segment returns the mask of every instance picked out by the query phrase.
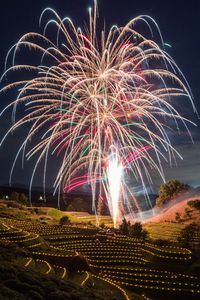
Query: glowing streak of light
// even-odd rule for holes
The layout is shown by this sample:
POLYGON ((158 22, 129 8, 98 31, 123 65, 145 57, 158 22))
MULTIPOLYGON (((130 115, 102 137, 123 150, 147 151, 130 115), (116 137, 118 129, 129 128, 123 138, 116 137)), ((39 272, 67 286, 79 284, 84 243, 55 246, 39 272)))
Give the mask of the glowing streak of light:
POLYGON ((123 169, 123 167, 120 161, 119 162, 119 157, 117 152, 112 152, 109 157, 108 160, 108 164, 106 172, 107 174, 109 190, 109 196, 111 204, 112 209, 111 213, 113 220, 114 225, 115 229, 117 227, 117 223, 119 210, 119 205, 121 185, 121 180, 123 169))

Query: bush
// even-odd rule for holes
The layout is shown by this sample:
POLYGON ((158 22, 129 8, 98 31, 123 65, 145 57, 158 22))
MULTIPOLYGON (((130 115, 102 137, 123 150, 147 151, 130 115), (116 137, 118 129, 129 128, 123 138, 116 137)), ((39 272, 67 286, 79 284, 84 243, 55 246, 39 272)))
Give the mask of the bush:
POLYGON ((61 226, 65 225, 70 224, 70 220, 68 216, 64 216, 62 217, 61 217, 59 221, 59 225, 61 226))
POLYGON ((17 293, 17 292, 6 287, 5 285, 1 284, 0 285, 0 299, 9 300, 25 300, 25 298, 21 295, 17 293))
POLYGON ((129 235, 131 237, 140 239, 145 240, 147 239, 149 234, 148 233, 144 228, 143 230, 142 224, 139 222, 137 222, 132 225, 131 225, 130 221, 127 222, 125 218, 122 221, 122 222, 119 227, 119 233, 125 235, 129 235))
POLYGON ((103 229, 104 227, 105 229, 105 223, 103 221, 99 226, 103 229))
POLYGON ((185 216, 184 214, 185 218, 189 218, 189 220, 192 216, 191 212, 192 214, 192 210, 190 210, 190 209, 186 207, 185 210, 185 216))
POLYGON ((196 200, 187 201, 189 202, 186 204, 192 208, 196 209, 196 210, 200 211, 200 200, 196 199, 196 200))
POLYGON ((28 198, 24 193, 20 193, 22 194, 19 194, 19 200, 18 201, 24 205, 28 205, 28 198))
POLYGON ((17 202, 19 201, 19 193, 17 192, 12 192, 10 196, 10 199, 17 202))
POLYGON ((172 246, 173 244, 171 241, 163 239, 157 239, 153 241, 153 244, 159 246, 172 246))
POLYGON ((24 207, 22 205, 13 200, 9 200, 7 203, 7 207, 10 208, 16 208, 21 209, 24 207))
POLYGON ((134 238, 136 238, 140 239, 145 240, 147 239, 149 234, 148 234, 147 230, 146 230, 142 228, 142 224, 140 222, 136 222, 136 223, 130 226, 129 235, 130 236, 134 238))
POLYGON ((198 225, 194 222, 188 225, 183 229, 182 230, 177 240, 179 240, 178 241, 182 247, 184 247, 189 248, 189 249, 193 247, 193 238, 197 233, 200 229, 198 225))
POLYGON ((127 222, 125 218, 121 221, 123 222, 119 225, 119 233, 123 235, 128 235, 130 230, 130 224, 131 226, 130 221, 127 222))
POLYGON ((159 196, 156 200, 156 204, 157 206, 161 206, 167 203, 168 202, 175 196, 182 191, 187 191, 190 187, 186 184, 184 184, 179 181, 175 179, 169 181, 165 183, 163 183, 160 187, 159 192, 159 196))
POLYGON ((50 300, 56 300, 54 299, 59 300, 71 300, 72 298, 67 293, 58 291, 53 291, 55 292, 50 293, 47 299, 50 300))
POLYGON ((27 297, 28 295, 28 299, 33 300, 43 300, 44 299, 43 296, 38 293, 38 292, 32 290, 28 293, 27 297))
POLYGON ((36 208, 34 208, 34 210, 36 214, 39 214, 39 210, 36 206, 36 208))
POLYGON ((175 217, 176 222, 181 223, 182 219, 181 218, 181 214, 178 212, 176 212, 175 217))

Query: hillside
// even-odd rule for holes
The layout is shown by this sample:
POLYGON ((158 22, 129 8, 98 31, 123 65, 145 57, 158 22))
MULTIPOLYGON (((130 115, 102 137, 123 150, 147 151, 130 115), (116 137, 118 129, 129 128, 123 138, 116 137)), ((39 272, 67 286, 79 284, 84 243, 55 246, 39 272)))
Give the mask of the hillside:
POLYGON ((184 223, 189 223, 193 222, 200 223, 200 214, 197 210, 193 209, 192 209, 186 204, 191 200, 200 200, 200 199, 199 195, 198 197, 190 197, 181 201, 182 202, 177 203, 172 206, 166 208, 162 211, 154 216, 146 220, 146 222, 171 222, 176 221, 176 213, 179 213, 182 221, 184 223), (191 210, 191 215, 190 217, 186 216, 186 210, 189 209, 191 210))
MULTIPOLYGON (((176 242, 164 246, 156 244, 150 240, 146 241, 119 234, 119 232, 111 230, 106 231, 86 223, 90 218, 95 217, 84 213, 70 213, 77 219, 87 221, 63 226, 58 226, 59 211, 42 208, 8 207, 4 200, 0 209, 0 251, 2 259, 1 264, 0 299, 31 300, 67 300, 87 300, 91 299, 118 300, 156 300, 199 299, 200 291, 200 271, 199 260, 189 249, 181 248, 176 242), (51 220, 40 220, 40 212, 45 216, 44 212, 48 212, 48 219, 51 215, 51 220)), ((171 231, 171 236, 176 236, 176 232, 171 231)), ((174 227, 178 224, 168 223, 174 227)), ((155 232, 159 233, 160 227, 155 232)), ((150 234, 153 235, 152 228, 150 234)))

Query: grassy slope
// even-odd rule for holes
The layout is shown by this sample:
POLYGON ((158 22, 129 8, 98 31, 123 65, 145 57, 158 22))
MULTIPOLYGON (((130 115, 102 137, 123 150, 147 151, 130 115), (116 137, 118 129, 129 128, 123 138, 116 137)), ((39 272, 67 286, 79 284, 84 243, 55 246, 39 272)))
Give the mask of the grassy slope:
POLYGON ((200 214, 197 210, 193 209, 192 209, 187 205, 188 201, 193 200, 199 199, 200 200, 198 197, 192 197, 194 198, 189 198, 182 201, 181 202, 174 205, 167 209, 162 213, 153 217, 152 218, 147 220, 149 224, 149 222, 157 222, 161 223, 167 221, 167 222, 171 221, 175 221, 175 217, 177 212, 180 213, 181 218, 182 218, 184 223, 188 223, 195 222, 200 223, 200 214), (191 216, 189 219, 186 215, 185 217, 185 210, 186 208, 191 210, 191 216))
MULTIPOLYGON (((78 223, 86 223, 90 222, 93 224, 97 223, 96 222, 96 216, 85 212, 67 212, 58 210, 58 209, 46 207, 41 207, 35 208, 37 207, 27 208, 20 205, 14 208, 15 204, 13 200, 9 209, 5 203, 9 201, 1 200, 0 201, 0 217, 8 217, 20 219, 26 219, 37 220, 46 221, 50 224, 58 224, 59 219, 65 215, 69 216, 71 222, 78 223), (18 209, 20 206, 20 210, 18 209), (37 213, 36 211, 37 208, 37 213)), ((103 222, 107 225, 113 226, 112 220, 111 217, 107 216, 101 216, 99 219, 100 223, 103 222)))

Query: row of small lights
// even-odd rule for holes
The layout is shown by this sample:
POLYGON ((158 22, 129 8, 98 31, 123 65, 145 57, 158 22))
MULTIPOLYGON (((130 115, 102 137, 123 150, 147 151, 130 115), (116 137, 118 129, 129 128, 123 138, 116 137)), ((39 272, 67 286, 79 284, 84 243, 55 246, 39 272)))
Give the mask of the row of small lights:
POLYGON ((3 232, 0 232, 0 236, 4 236, 8 234, 10 234, 8 235, 12 234, 10 235, 22 232, 22 230, 20 229, 14 228, 16 229, 11 228, 10 229, 3 232))
MULTIPOLYGON (((2 239, 8 239, 12 241, 13 240, 19 242, 20 242, 20 239, 23 239, 25 237, 30 236, 30 234, 24 232, 24 235, 18 236, 14 236, 0 237, 2 239)), ((14 233, 16 233, 15 231, 14 233)), ((13 232, 12 233, 13 235, 13 232)))
POLYGON ((191 257, 186 258, 184 257, 179 257, 175 256, 177 257, 173 256, 173 257, 165 255, 156 254, 155 252, 152 252, 146 249, 142 249, 143 251, 148 253, 154 256, 166 259, 175 260, 186 260, 184 261, 188 260, 187 261, 191 259, 191 257))
POLYGON ((177 280, 178 276, 176 275, 166 275, 156 274, 152 274, 132 273, 134 272, 130 273, 121 271, 109 270, 107 270, 102 272, 105 272, 105 274, 110 274, 108 273, 113 274, 113 273, 115 274, 131 276, 146 277, 164 278, 168 278, 172 279, 176 278, 177 280))
POLYGON ((182 255, 183 254, 191 254, 191 251, 187 249, 179 247, 171 246, 156 246, 149 243, 145 243, 145 246, 152 247, 150 248, 156 249, 162 252, 174 253, 174 254, 178 253, 179 255, 181 252, 179 251, 182 251, 182 255), (168 250, 168 248, 171 249, 175 249, 175 251, 168 250))
POLYGON ((71 246, 65 245, 67 246, 60 246, 60 248, 77 248, 81 251, 92 252, 96 253, 98 250, 98 252, 101 251, 103 252, 104 251, 120 252, 126 253, 133 254, 135 255, 138 251, 138 249, 130 249, 130 250, 115 246, 116 247, 108 246, 100 246, 102 245, 96 246, 91 246, 88 250, 88 245, 81 246, 73 245, 69 245, 71 246))
POLYGON ((80 240, 74 241, 76 240, 65 241, 53 243, 54 244, 59 246, 60 244, 61 246, 64 245, 68 246, 72 245, 76 245, 80 244, 81 245, 82 243, 86 245, 93 245, 95 241, 94 239, 90 240, 80 240))
POLYGON ((55 250, 56 250, 56 254, 58 249, 59 253, 60 252, 64 253, 68 255, 70 251, 70 255, 72 251, 73 253, 77 251, 73 250, 69 250, 63 249, 62 248, 51 245, 49 245, 49 248, 55 250))
MULTIPOLYGON (((110 255, 108 252, 108 255, 104 253, 94 252, 90 254, 86 254, 86 253, 87 252, 82 252, 80 253, 85 254, 87 255, 85 256, 92 259, 93 258, 105 258, 110 259, 117 258, 122 259, 120 258, 129 259, 133 259, 133 256, 125 255, 119 255, 124 253, 122 253, 118 254, 118 253, 115 255, 110 255)), ((140 259, 141 255, 140 253, 136 253, 135 255, 138 259, 138 256, 140 259)))
MULTIPOLYGON (((61 279, 64 279, 66 277, 67 271, 65 267, 57 266, 58 265, 53 265, 54 269, 55 268, 61 269, 63 273, 61 277, 61 279)), ((45 260, 37 259, 35 260, 38 261, 45 263, 45 265, 46 263, 49 269, 48 270, 45 274, 49 274, 52 269, 51 265, 46 261, 45 260)), ((25 267, 28 267, 33 260, 32 258, 27 258, 28 261, 26 262, 25 267)))
MULTIPOLYGON (((76 235, 71 235, 71 233, 70 231, 70 235, 67 236, 63 235, 67 233, 63 233, 61 234, 59 233, 59 236, 53 237, 55 236, 51 237, 47 237, 48 240, 53 240, 51 241, 58 240, 65 238, 67 241, 68 238, 72 238, 74 236, 75 237, 79 237, 76 235)), ((42 235, 45 236, 45 235, 46 234, 42 235)), ((58 233, 54 233, 57 234, 58 234, 58 233)))
MULTIPOLYGON (((84 238, 88 239, 91 238, 87 235, 67 235, 69 236, 65 236, 66 241, 72 239, 79 239, 84 238)), ((62 237, 57 236, 59 237, 54 237, 55 240, 58 239, 64 238, 61 236, 62 237)), ((95 238, 96 237, 92 235, 91 237, 95 238)))
POLYGON ((23 243, 31 241, 36 239, 39 238, 39 235, 34 233, 29 234, 31 235, 31 237, 27 239, 21 241, 19 241, 23 243))
MULTIPOLYGON (((185 275, 185 277, 194 278, 193 276, 185 275)), ((147 270, 150 271, 154 271, 152 270, 147 270)), ((179 274, 182 275, 183 277, 183 274, 179 274)), ((131 275, 130 272, 129 275, 131 275)), ((126 269, 129 270, 131 269, 126 269)), ((115 272, 118 273, 120 272, 115 272)), ((143 275, 146 276, 148 275, 143 275)), ((149 276, 152 277, 154 276, 149 276)), ((159 272, 158 270, 157 272, 159 272)), ((167 272, 166 270, 165 272, 167 272)), ((169 271, 168 273, 170 273, 169 271)), ((126 272, 125 274, 127 274, 126 272)), ((97 267, 98 267, 98 266, 97 265, 97 267)), ((133 274, 132 273, 132 275, 133 275, 133 274)), ((140 276, 141 276, 141 275, 140 274, 140 276)), ((162 275, 162 277, 163 277, 163 276, 162 275)), ((171 276, 171 278, 172 278, 172 277, 171 276)), ((186 283, 186 285, 187 285, 187 284, 186 283)), ((191 283, 191 285, 192 285, 192 284, 191 283)))
POLYGON ((27 258, 28 261, 26 262, 25 267, 28 267, 33 260, 32 258, 27 258))
MULTIPOLYGON (((58 232, 63 231, 61 232, 69 231, 69 230, 77 232, 77 230, 84 230, 82 229, 84 228, 71 225, 68 225, 63 228, 64 227, 60 227, 58 231, 58 225, 52 225, 44 224, 46 225, 38 224, 34 224, 31 222, 19 220, 14 220, 14 221, 15 223, 20 224, 24 224, 25 227, 29 226, 30 231, 31 229, 36 230, 40 229, 45 230, 43 229, 47 230, 47 228, 49 232, 53 229, 57 230, 58 232)), ((13 220, 9 219, 8 219, 7 223, 11 223, 13 220)), ((89 228, 90 232, 92 230, 96 231, 96 229, 89 228)))
POLYGON ((114 286, 121 291, 125 299, 126 300, 130 300, 129 296, 128 295, 124 289, 119 286, 119 285, 108 279, 106 279, 96 275, 93 275, 93 277, 97 277, 96 278, 104 281, 114 286))
POLYGON ((72 257, 75 255, 70 255, 56 254, 53 253, 49 254, 51 253, 41 252, 35 252, 35 251, 31 253, 34 255, 39 255, 51 257, 51 256, 54 257, 64 257, 62 258, 67 257, 72 257))
MULTIPOLYGON (((70 238, 74 238, 75 237, 77 238, 77 237, 88 237, 88 236, 69 236, 70 238)), ((125 237, 122 236, 119 238, 124 239, 125 237)), ((155 250, 157 250, 157 247, 151 247, 154 248, 155 250)), ((130 239, 133 240, 132 238, 129 238, 130 239)), ((164 257, 160 255, 160 257, 164 257)), ((165 250, 163 250, 163 249, 161 250, 162 251, 162 250, 165 251, 165 250)), ((169 258, 165 256, 166 258, 169 258)), ((151 253, 150 251, 149 253, 151 253)), ((159 256, 158 254, 157 256, 159 256)), ((181 254, 181 253, 178 253, 181 254)), ((118 238, 118 239, 120 239, 118 238)), ((59 237, 58 238, 59 238, 59 237)), ((135 239, 134 239, 135 240, 135 239)), ((178 247, 177 247, 178 248, 178 247)), ((147 251, 147 250, 146 250, 147 251)), ((176 259, 176 258, 175 258, 176 259)), ((178 259, 179 259, 179 258, 178 259)))
POLYGON ((137 288, 138 286, 138 288, 147 289, 157 290, 168 291, 177 291, 182 292, 184 291, 194 293, 198 293, 199 295, 200 291, 200 290, 188 289, 175 288, 171 288, 156 286, 145 285, 135 284, 125 282, 121 281, 120 282, 115 280, 113 281, 115 282, 123 285, 130 286, 137 288))
MULTIPOLYGON (((5 218, 3 222, 7 222, 5 223, 10 224, 16 223, 14 224, 20 226, 25 227, 29 227, 31 229, 36 229, 40 228, 44 230, 45 229, 51 230, 52 229, 58 230, 58 226, 54 225, 50 225, 46 224, 45 225, 39 224, 35 223, 37 224, 32 223, 32 221, 24 221, 20 220, 6 219, 5 221, 5 218)), ((70 230, 70 228, 64 227, 65 228, 61 227, 59 229, 63 230, 61 231, 70 230)))
POLYGON ((48 267, 48 270, 44 273, 47 275, 53 270, 51 266, 47 261, 40 259, 36 259, 37 262, 40 262, 44 264, 48 267))
MULTIPOLYGON (((5 221, 8 223, 12 223, 13 220, 16 223, 21 224, 30 225, 30 227, 35 227, 33 226, 38 227, 36 226, 47 228, 45 227, 54 228, 58 228, 58 225, 54 225, 44 224, 46 225, 42 224, 34 223, 32 221, 24 220, 15 220, 7 218, 6 217, 6 221, 5 218, 0 218, 0 220, 5 221)), ((68 224, 70 225, 66 225, 65 228, 69 228, 82 229, 82 227, 75 226, 68 224)), ((62 229, 64 229, 63 227, 62 229)))
POLYGON ((59 266, 57 265, 53 265, 53 268, 57 268, 62 270, 63 272, 63 273, 61 277, 61 279, 64 279, 66 277, 67 273, 67 269, 64 267, 59 266))
POLYGON ((164 270, 161 271, 161 270, 152 269, 148 268, 149 269, 141 268, 132 268, 111 266, 102 266, 94 265, 90 264, 91 267, 95 267, 95 268, 116 270, 131 271, 146 272, 163 273, 171 275, 169 276, 171 277, 178 278, 174 276, 177 276, 187 278, 200 280, 199 279, 198 277, 185 274, 180 273, 176 273, 164 270))
MULTIPOLYGON (((158 250, 159 249, 160 251, 172 253, 171 251, 167 251, 166 249, 160 249, 158 247, 154 247, 150 245, 149 246, 149 247, 154 248, 156 250, 158 250)), ((124 240, 126 238, 127 240, 127 237, 123 236, 119 237, 121 238, 118 237, 118 241, 119 239, 124 240)), ((49 232, 49 235, 53 233, 55 233, 53 234, 60 232, 57 230, 56 231, 56 232, 51 230, 51 232, 49 232)), ((50 239, 55 240, 53 239, 57 240, 55 239, 60 239, 63 237, 53 237, 50 239)), ((136 241, 138 239, 129 238, 128 239, 136 241)), ((178 254, 181 254, 181 252, 178 252, 178 254)), ((21 221, 22 224, 22 222, 26 223, 23 221, 21 221)), ((58 229, 57 228, 56 226, 55 229, 58 229)), ((170 248, 174 248, 176 247, 172 247, 170 248)), ((178 247, 175 248, 179 249, 178 247)), ((188 252, 190 253, 189 249, 188 252)), ((63 230, 59 230, 61 231, 63 230)), ((186 249, 185 251, 187 251, 186 249)))
MULTIPOLYGON (((0 238, 2 240, 6 240, 13 241, 19 243, 23 243, 33 240, 37 239, 40 236, 37 234, 33 234, 35 235, 31 237, 26 239, 23 239, 23 238, 31 235, 33 235, 27 232, 23 232, 25 233, 25 235, 19 236, 9 237, 11 236, 0 238)), ((34 247, 39 245, 40 244, 41 244, 40 242, 39 244, 36 244, 28 246, 26 247, 29 248, 34 247)), ((17 232, 13 232, 11 233, 15 233, 17 232)))
MULTIPOLYGON (((62 256, 60 255, 55 255, 58 256, 62 256)), ((149 252, 151 253, 150 250, 149 252)), ((45 254, 47 254, 46 252, 45 254)), ((156 247, 156 249, 157 249, 157 248, 156 247)), ((44 253, 43 252, 43 254, 44 254, 44 253)), ((165 257, 166 257, 166 256, 165 255, 165 257)))
POLYGON ((67 234, 71 233, 70 234, 76 233, 72 231, 74 230, 69 229, 64 231, 60 230, 55 230, 54 232, 54 230, 42 233, 41 236, 44 236, 48 238, 48 239, 52 239, 53 240, 57 238, 54 236, 51 237, 51 235, 55 235, 59 234, 61 236, 67 234))
POLYGON ((31 245, 24 247, 22 248, 32 248, 30 249, 35 248, 40 246, 44 243, 39 242, 39 243, 31 245))
POLYGON ((119 256, 123 255, 131 257, 130 256, 130 254, 132 258, 137 256, 141 256, 141 253, 134 252, 134 253, 130 251, 126 250, 122 250, 118 249, 114 250, 112 248, 102 249, 94 248, 96 249, 87 249, 87 247, 82 248, 76 247, 59 247, 59 249, 66 250, 77 250, 82 253, 88 255, 93 255, 91 256, 100 255, 105 255, 110 254, 111 251, 113 255, 117 255, 119 256))
POLYGON ((122 259, 114 260, 114 258, 111 262, 111 260, 96 260, 95 258, 95 261, 89 258, 88 257, 88 261, 92 261, 90 262, 94 263, 92 262, 104 264, 107 263, 123 263, 128 264, 126 263, 135 264, 139 264, 143 265, 146 264, 146 260, 141 259, 139 260, 120 260, 122 259))
MULTIPOLYGON (((187 260, 192 258, 190 257, 186 258, 182 257, 173 257, 165 255, 165 256, 158 254, 157 254, 146 249, 144 249, 142 250, 158 257, 169 259, 182 260, 187 260)), ((152 246, 154 247, 150 247, 153 248, 155 250, 160 250, 164 252, 175 254, 174 253, 173 251, 169 251, 167 252, 167 251, 163 249, 159 249, 159 248, 152 246)), ((175 253, 182 255, 184 254, 181 252, 177 253, 176 251, 175 253)), ((68 247, 69 249, 69 245, 66 245, 66 249, 68 247)), ((94 254, 97 252, 93 251, 94 254)), ((191 253, 190 251, 187 252, 191 253)), ((73 246, 76 247, 76 245, 73 246)), ((83 253, 85 252, 83 251, 82 251, 83 253)), ((137 255, 139 254, 134 254, 137 255)), ((62 248, 64 248, 63 246, 62 248)), ((82 248, 83 250, 83 247, 82 248)), ((79 249, 80 251, 80 248, 79 249)))
MULTIPOLYGON (((82 244, 86 243, 85 244, 97 242, 96 239, 97 239, 96 236, 91 236, 91 238, 81 240, 80 238, 83 237, 87 237, 85 236, 76 236, 76 239, 74 240, 70 239, 72 240, 67 240, 60 242, 56 243, 57 245, 68 244, 66 245, 76 243, 82 244), (79 239, 77 238, 80 237, 79 239)), ((112 240, 108 241, 110 240, 103 242, 103 244, 104 244, 108 243, 106 244, 116 245, 121 246, 121 244, 119 243, 115 243, 117 242, 112 240)), ((136 249, 137 249, 141 248, 138 246, 143 244, 133 244, 129 242, 125 243, 125 242, 122 244, 123 246, 128 244, 132 246, 136 249)), ((100 242, 99 239, 98 242, 100 242)))
POLYGON ((0 232, 9 230, 10 229, 5 223, 1 222, 1 225, 4 227, 6 227, 2 229, 1 227, 0 232))
POLYGON ((81 286, 84 286, 87 281, 90 277, 90 273, 86 271, 86 273, 85 271, 86 275, 84 279, 81 283, 81 286))
MULTIPOLYGON (((58 244, 62 245, 64 243, 70 246, 71 245, 76 244, 74 245, 81 244, 78 246, 83 247, 87 247, 89 243, 90 245, 91 243, 91 247, 97 247, 97 246, 101 248, 107 248, 120 249, 124 249, 124 245, 123 247, 120 243, 119 245, 113 242, 108 241, 104 242, 100 242, 99 240, 92 240, 94 239, 86 241, 87 240, 69 241, 70 242, 64 241, 60 243, 57 243, 58 246, 58 244)), ((136 250, 141 249, 141 247, 134 247, 129 251, 138 251, 136 250)))
MULTIPOLYGON (((125 280, 136 282, 147 283, 153 283, 169 285, 173 285, 186 286, 199 287, 199 285, 195 283, 179 282, 158 280, 148 279, 149 280, 145 279, 138 278, 140 279, 134 278, 130 278, 130 277, 114 275, 110 275, 106 273, 105 272, 105 276, 109 277, 110 278, 115 278, 125 280)), ((155 276, 148 276, 153 278, 155 276)), ((132 275, 131 273, 130 275, 132 275)), ((116 273, 117 275, 117 272, 116 273)))
MULTIPOLYGON (((145 249, 143 249, 144 251, 159 257, 166 258, 164 259, 168 258, 166 259, 170 258, 171 260, 171 257, 165 255, 165 256, 160 255, 153 253, 152 252, 145 249)), ((175 257, 173 258, 177 260, 178 259, 188 260, 186 259, 188 258, 183 258, 175 257)), ((35 246, 41 245, 41 243, 37 243, 39 244, 29 246, 27 247, 31 248, 35 246)), ((77 236, 73 236, 68 236, 68 238, 72 238, 76 237, 77 239, 77 236)), ((157 250, 157 247, 152 247, 156 250, 157 250)), ((86 236, 78 236, 79 237, 88 237, 86 236)), ((122 235, 120 238, 124 239, 124 238, 122 235)), ((97 256, 97 258, 99 257, 103 257, 101 256, 97 256)), ((132 241, 132 238, 128 238, 131 239, 132 241)), ((35 238, 30 238, 33 239, 35 238)), ((28 240, 30 240, 29 238, 28 240)))

